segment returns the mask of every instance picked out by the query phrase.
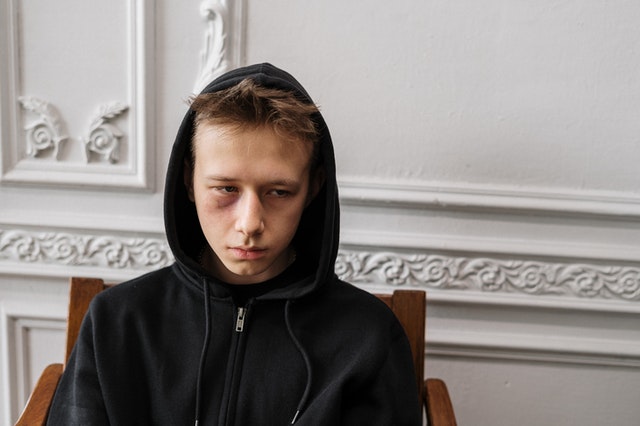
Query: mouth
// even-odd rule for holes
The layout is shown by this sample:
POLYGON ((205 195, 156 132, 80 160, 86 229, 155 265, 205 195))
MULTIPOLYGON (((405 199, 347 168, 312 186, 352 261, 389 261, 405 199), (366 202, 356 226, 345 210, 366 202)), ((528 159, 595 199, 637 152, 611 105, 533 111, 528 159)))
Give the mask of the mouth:
POLYGON ((231 247, 230 250, 233 255, 238 259, 243 260, 254 260, 259 259, 265 256, 267 250, 263 248, 255 247, 231 247))

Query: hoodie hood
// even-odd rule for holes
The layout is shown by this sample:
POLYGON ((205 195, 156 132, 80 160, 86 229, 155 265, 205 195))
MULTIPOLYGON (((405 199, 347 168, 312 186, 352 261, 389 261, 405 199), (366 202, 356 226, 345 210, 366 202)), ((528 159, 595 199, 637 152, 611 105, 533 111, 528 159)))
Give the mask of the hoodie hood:
MULTIPOLYGON (((268 298, 294 299, 314 291, 334 275, 334 267, 339 241, 339 207, 333 146, 330 134, 322 115, 318 113, 314 118, 319 132, 319 156, 325 175, 325 181, 319 192, 303 213, 293 244, 299 256, 313 271, 300 285, 286 287, 269 294, 268 298)), ((199 283, 211 276, 199 265, 198 258, 202 248, 207 244, 197 216, 195 205, 189 198, 184 181, 184 165, 194 132, 194 123, 195 113, 189 108, 182 122, 175 140, 169 162, 165 186, 164 212, 166 233, 169 245, 178 264, 186 274, 199 283)), ((300 100, 309 103, 313 101, 301 84, 290 74, 270 64, 264 63, 236 69, 220 76, 205 87, 202 93, 212 93, 229 88, 248 78, 265 87, 280 89, 293 92, 300 100)))

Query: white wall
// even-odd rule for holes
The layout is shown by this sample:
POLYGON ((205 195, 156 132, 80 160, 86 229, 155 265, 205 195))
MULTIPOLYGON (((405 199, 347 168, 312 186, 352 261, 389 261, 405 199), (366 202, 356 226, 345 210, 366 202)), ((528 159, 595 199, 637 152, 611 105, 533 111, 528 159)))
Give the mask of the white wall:
MULTIPOLYGON (((225 54, 203 54, 211 60, 223 58, 229 67, 266 60, 289 70, 306 86, 325 114, 335 141, 342 201, 342 248, 337 269, 342 276, 368 289, 421 288, 428 290, 427 375, 446 379, 461 425, 634 425, 640 413, 635 396, 640 385, 640 224, 640 173, 636 170, 640 152, 639 4, 628 2, 542 0, 537 2, 474 1, 316 2, 232 0, 207 3, 227 6, 225 54)), ((2 153, 0 192, 0 412, 5 425, 16 417, 39 368, 62 355, 67 276, 88 274, 118 281, 170 262, 162 227, 162 185, 168 153, 188 97, 207 68, 200 62, 207 33, 221 28, 199 13, 205 2, 151 1, 88 3, 77 0, 27 2, 0 0, 0 130, 2 153), (32 159, 25 154, 26 126, 38 120, 38 114, 20 106, 20 96, 38 97, 56 108, 65 138, 56 161, 50 148, 32 159), (108 121, 122 131, 119 161, 113 164, 92 153, 90 163, 84 161, 82 139, 89 135, 92 117, 104 105, 128 107, 108 121)))

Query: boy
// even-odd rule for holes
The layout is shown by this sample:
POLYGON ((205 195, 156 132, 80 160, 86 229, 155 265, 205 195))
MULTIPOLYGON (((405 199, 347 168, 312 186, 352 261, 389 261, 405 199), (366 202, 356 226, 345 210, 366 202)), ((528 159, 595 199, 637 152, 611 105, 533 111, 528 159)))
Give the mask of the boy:
POLYGON ((326 124, 309 96, 292 76, 266 63, 234 70, 216 79, 193 101, 177 135, 168 168, 165 191, 165 221, 167 237, 177 262, 171 266, 122 284, 100 294, 92 303, 56 394, 48 423, 56 425, 156 424, 161 425, 206 424, 229 425, 421 425, 421 415, 409 346, 401 326, 384 304, 371 295, 337 279, 333 270, 338 247, 339 211, 333 148, 326 124))

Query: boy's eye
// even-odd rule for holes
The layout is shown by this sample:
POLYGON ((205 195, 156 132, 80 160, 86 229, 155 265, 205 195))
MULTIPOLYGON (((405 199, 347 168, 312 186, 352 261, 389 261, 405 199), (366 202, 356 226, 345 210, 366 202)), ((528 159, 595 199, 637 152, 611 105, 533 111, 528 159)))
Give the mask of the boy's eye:
POLYGON ((221 187, 217 187, 216 189, 221 192, 224 193, 230 193, 237 192, 237 188, 232 186, 223 186, 221 187))
POLYGON ((270 192, 277 197, 285 197, 289 195, 290 193, 289 191, 285 190, 277 189, 275 189, 270 192))

